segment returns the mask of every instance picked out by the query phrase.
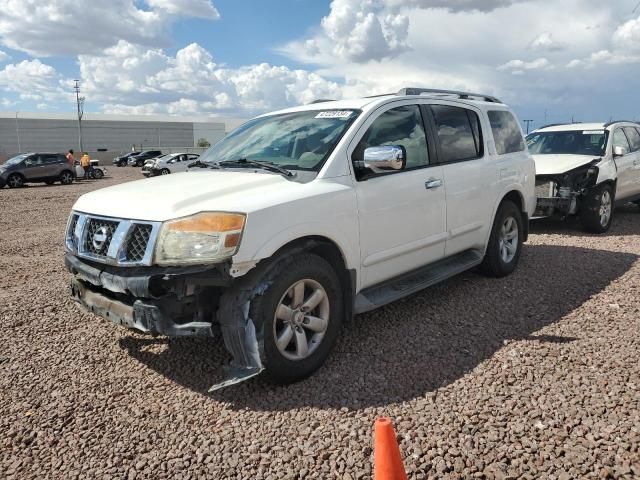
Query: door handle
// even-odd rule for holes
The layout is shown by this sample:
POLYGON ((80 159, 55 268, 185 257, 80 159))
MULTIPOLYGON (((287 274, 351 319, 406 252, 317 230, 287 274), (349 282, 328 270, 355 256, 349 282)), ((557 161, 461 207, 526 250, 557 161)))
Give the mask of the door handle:
POLYGON ((425 182, 425 188, 428 189, 435 189, 441 187, 443 183, 441 179, 431 179, 425 182))

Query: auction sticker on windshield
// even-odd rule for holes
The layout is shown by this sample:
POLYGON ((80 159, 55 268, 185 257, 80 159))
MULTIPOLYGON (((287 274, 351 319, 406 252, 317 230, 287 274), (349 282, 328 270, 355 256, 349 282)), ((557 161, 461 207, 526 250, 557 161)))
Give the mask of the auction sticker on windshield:
POLYGON ((582 133, 585 135, 602 135, 604 134, 604 130, 584 130, 582 133))
POLYGON ((349 118, 353 112, 351 111, 324 111, 319 113, 314 117, 317 118, 349 118))

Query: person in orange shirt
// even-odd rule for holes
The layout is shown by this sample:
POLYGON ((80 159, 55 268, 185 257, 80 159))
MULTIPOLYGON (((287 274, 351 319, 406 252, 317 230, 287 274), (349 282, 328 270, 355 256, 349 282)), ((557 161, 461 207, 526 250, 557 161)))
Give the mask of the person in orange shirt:
POLYGON ((75 178, 77 179, 76 171, 75 166, 75 162, 74 153, 73 149, 69 149, 66 158, 68 162, 70 168, 73 173, 75 178))
POLYGON ((89 176, 90 170, 90 158, 87 152, 84 152, 84 153, 81 158, 80 163, 84 171, 84 179, 88 179, 91 177, 89 176))

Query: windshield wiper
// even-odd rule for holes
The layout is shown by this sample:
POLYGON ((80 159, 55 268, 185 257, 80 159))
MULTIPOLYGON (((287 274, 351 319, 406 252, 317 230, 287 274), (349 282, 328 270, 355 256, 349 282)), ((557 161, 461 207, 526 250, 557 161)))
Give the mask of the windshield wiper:
POLYGON ((204 162, 198 159, 188 165, 188 168, 195 168, 193 167, 203 168, 220 169, 221 167, 215 163, 210 163, 204 162))
POLYGON ((270 162, 263 162, 251 160, 244 158, 240 159, 232 160, 221 161, 216 164, 222 167, 226 166, 253 167, 258 167, 267 170, 275 172, 280 173, 288 177, 295 175, 293 173, 285 168, 270 162))

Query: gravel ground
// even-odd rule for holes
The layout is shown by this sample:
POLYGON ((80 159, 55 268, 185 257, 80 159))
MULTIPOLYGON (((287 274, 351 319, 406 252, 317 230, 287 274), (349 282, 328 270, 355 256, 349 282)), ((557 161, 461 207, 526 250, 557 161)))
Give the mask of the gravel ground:
POLYGON ((306 381, 286 387, 273 386, 260 377, 212 395, 206 393, 228 358, 221 344, 213 340, 170 340, 133 334, 77 309, 68 294, 61 239, 71 205, 82 192, 140 177, 138 169, 110 168, 111 178, 92 183, 0 191, 0 465, 4 478, 231 478, 235 479, 310 478, 358 479, 371 477, 372 425, 378 415, 393 417, 410 478, 640 478, 640 208, 620 208, 609 235, 583 235, 576 226, 550 221, 535 224, 517 272, 504 280, 488 279, 471 272, 369 314, 359 316, 345 330, 327 365, 306 381))

